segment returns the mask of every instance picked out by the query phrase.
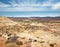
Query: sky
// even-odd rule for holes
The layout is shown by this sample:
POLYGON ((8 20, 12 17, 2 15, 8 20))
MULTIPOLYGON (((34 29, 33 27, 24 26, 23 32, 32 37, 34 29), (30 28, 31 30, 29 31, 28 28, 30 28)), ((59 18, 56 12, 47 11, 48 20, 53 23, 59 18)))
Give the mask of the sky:
POLYGON ((0 16, 13 17, 48 17, 46 16, 53 17, 60 16, 60 0, 0 0, 0 16))

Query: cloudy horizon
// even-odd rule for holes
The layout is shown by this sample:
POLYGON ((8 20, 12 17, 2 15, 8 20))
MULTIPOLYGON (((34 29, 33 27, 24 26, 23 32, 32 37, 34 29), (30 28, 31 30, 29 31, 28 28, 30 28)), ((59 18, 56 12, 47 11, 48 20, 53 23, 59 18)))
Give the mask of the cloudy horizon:
POLYGON ((38 17, 44 17, 48 16, 53 17, 60 16, 60 0, 0 0, 0 16, 14 17, 35 17, 33 16, 38 17))

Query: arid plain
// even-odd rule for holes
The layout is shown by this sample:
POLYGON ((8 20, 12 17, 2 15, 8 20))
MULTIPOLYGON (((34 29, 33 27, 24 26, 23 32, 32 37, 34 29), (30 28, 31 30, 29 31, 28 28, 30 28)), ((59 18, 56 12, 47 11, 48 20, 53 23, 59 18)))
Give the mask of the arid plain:
POLYGON ((40 17, 41 18, 37 17, 24 17, 26 18, 20 17, 0 17, 0 47, 60 47, 60 18, 58 17, 52 18, 54 17, 44 17, 46 18, 40 17))

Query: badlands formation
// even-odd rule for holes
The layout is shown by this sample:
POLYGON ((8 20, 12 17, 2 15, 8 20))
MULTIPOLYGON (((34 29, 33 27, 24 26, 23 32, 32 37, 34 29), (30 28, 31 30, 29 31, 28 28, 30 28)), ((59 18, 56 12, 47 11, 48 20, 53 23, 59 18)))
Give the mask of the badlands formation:
POLYGON ((46 25, 42 23, 38 23, 36 22, 37 23, 32 22, 29 24, 25 23, 24 25, 24 21, 22 24, 17 22, 15 22, 6 17, 0 17, 0 47, 60 47, 60 35, 55 32, 52 30, 47 27, 49 26, 46 26, 46 25))

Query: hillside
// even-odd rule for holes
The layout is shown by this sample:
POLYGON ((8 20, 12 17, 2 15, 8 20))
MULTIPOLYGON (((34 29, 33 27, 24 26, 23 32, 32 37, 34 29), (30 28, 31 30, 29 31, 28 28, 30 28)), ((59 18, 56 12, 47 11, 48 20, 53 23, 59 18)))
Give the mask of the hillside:
MULTIPOLYGON (((60 24, 59 22, 56 23, 56 22, 54 22, 52 21, 51 23, 49 19, 49 22, 44 22, 44 20, 41 21, 39 18, 37 19, 36 18, 19 18, 19 19, 17 18, 14 19, 14 18, 0 17, 0 19, 1 21, 0 21, 0 37, 1 39, 0 39, 0 47, 60 47, 59 43, 60 44, 60 34, 58 33, 60 31, 58 28, 59 28, 60 24), (5 46, 2 46, 5 45, 5 46), (55 30, 55 29, 57 29, 55 30), (4 42, 2 43, 2 42, 4 42), (2 45, 2 44, 4 44, 2 45), (18 19, 18 20, 17 19, 18 19), (39 19, 39 20, 38 20, 39 19), (58 24, 59 24, 59 25, 58 24), (58 29, 58 30, 57 30, 58 29), (59 31, 58 30, 59 30, 59 31), (2 40, 2 41, 1 40, 2 40)), ((59 21, 59 20, 58 20, 59 21)))

